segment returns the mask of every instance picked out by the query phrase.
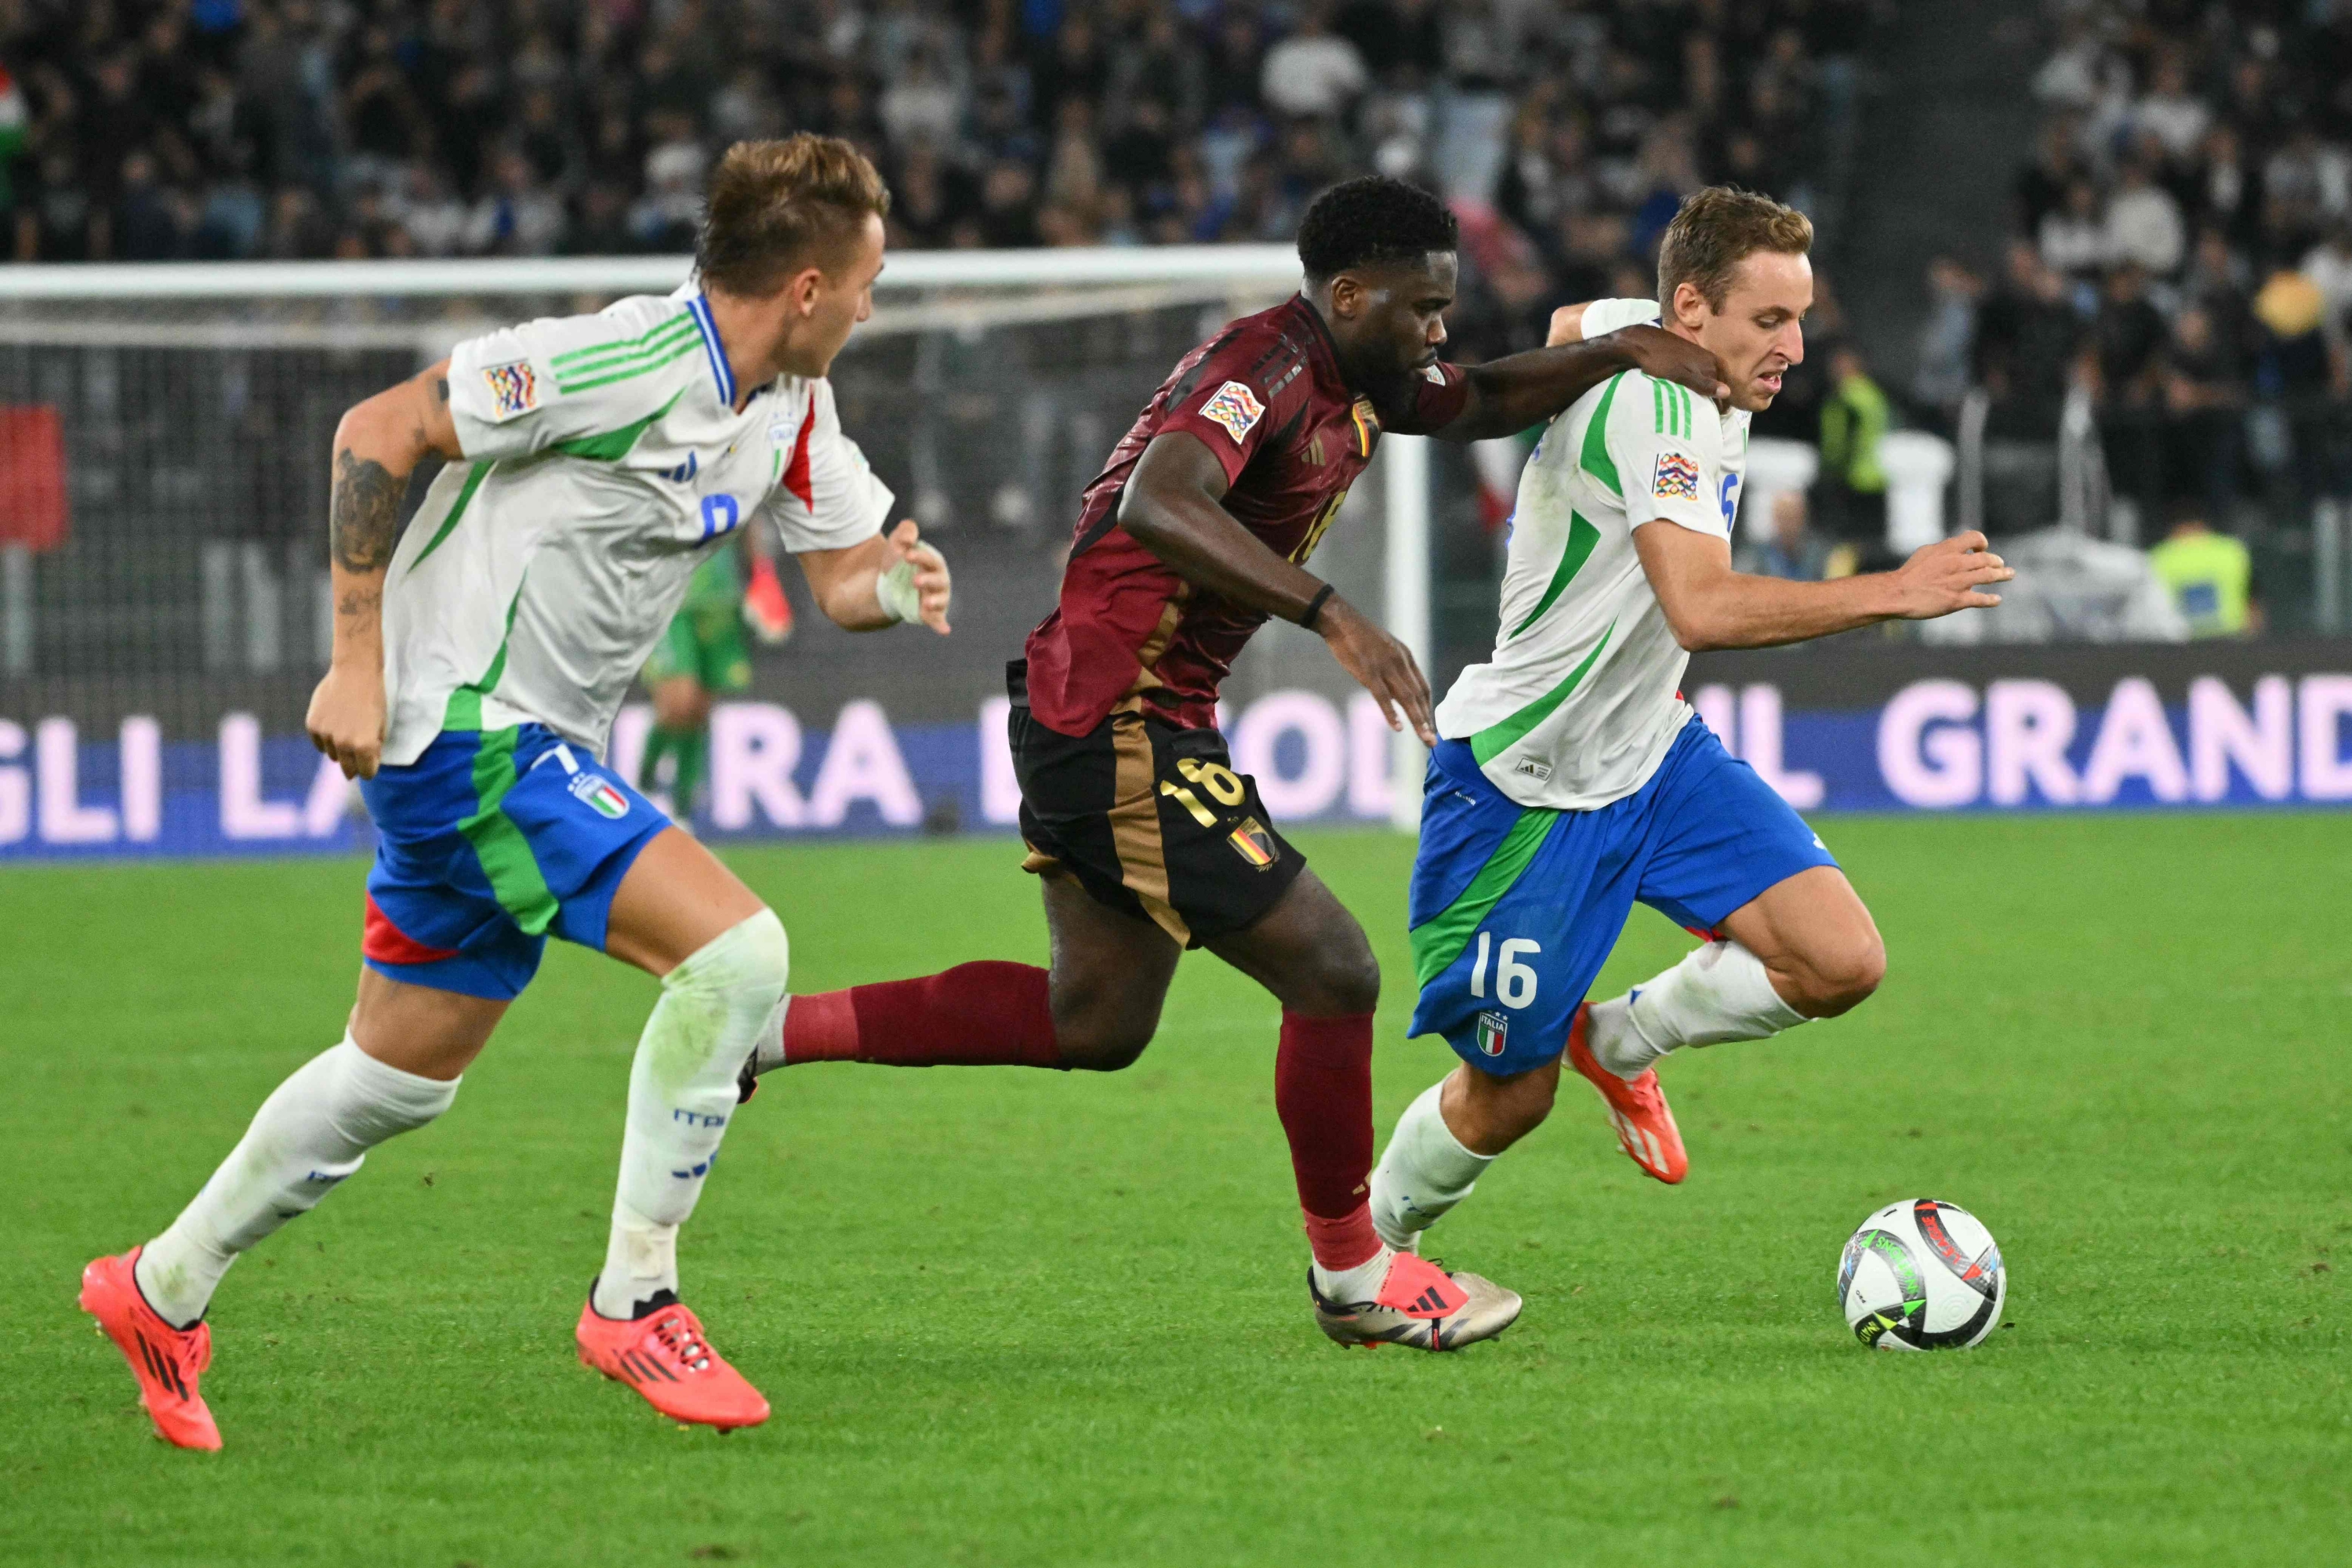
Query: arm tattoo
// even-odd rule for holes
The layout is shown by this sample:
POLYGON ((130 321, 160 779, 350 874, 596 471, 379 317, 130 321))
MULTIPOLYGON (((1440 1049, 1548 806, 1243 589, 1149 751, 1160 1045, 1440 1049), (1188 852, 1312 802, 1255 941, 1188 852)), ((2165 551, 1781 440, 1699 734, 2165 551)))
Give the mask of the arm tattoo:
POLYGON ((364 574, 380 571, 388 565, 399 531, 399 510, 407 487, 405 478, 394 476, 380 464, 345 450, 336 453, 336 475, 331 502, 331 543, 335 563, 349 572, 364 574))

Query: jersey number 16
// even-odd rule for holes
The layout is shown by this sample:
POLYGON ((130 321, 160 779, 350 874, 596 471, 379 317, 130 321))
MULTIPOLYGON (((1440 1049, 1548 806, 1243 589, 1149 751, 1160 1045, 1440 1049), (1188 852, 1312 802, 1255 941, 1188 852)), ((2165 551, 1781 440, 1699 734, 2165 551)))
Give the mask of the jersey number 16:
MULTIPOLYGON (((1519 954, 1536 955, 1541 953, 1540 942, 1528 939, 1506 939, 1496 952, 1496 996, 1505 1006, 1523 1010, 1534 1002, 1540 980, 1534 967, 1518 962, 1519 954)), ((1484 999, 1486 975, 1490 955, 1490 933, 1482 930, 1478 935, 1469 989, 1473 996, 1484 999)))

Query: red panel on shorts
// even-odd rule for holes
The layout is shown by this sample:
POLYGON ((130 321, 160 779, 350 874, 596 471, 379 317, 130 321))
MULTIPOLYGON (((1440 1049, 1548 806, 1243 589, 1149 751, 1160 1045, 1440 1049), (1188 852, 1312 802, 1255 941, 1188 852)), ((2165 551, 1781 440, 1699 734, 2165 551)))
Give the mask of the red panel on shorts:
POLYGON ((400 931, 370 895, 366 900, 362 945, 363 957, 378 963, 395 964, 416 964, 432 963, 455 957, 458 950, 432 947, 420 942, 400 931))

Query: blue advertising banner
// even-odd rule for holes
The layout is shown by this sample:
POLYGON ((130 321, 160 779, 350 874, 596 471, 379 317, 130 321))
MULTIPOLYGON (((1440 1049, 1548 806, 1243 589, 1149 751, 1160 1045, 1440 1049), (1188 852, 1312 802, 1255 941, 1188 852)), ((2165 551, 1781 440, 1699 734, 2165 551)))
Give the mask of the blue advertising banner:
MULTIPOLYGON (((1685 689, 1706 722, 1800 810, 1921 811, 2340 805, 2352 802, 2352 647, 2342 643, 1951 651, 1852 642, 1793 653, 1709 656, 1695 661, 1685 689)), ((170 736, 132 694, 110 699, 115 710, 0 715, 0 860, 343 852, 372 842, 356 793, 283 716, 270 724, 249 707, 222 710, 206 733, 170 736)), ((977 701, 968 720, 897 722, 871 698, 770 700, 766 681, 751 700, 720 703, 713 717, 703 830, 718 839, 1009 829, 1018 817, 1001 697, 977 701)), ((1224 715, 1238 767, 1255 775, 1268 809, 1284 823, 1386 821, 1392 790, 1389 733, 1367 696, 1343 701, 1297 689, 1272 691, 1224 715)), ((614 765, 634 774, 651 715, 639 705, 625 710, 611 742, 614 765)))

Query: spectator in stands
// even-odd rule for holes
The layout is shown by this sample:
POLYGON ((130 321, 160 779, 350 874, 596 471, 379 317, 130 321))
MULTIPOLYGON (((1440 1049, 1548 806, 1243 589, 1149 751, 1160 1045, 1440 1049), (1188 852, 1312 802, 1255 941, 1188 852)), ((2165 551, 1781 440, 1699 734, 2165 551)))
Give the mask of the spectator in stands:
POLYGON ((2149 91, 2134 106, 2131 120, 2134 133, 2152 135, 2165 155, 2175 161, 2185 161, 2202 138, 2212 117, 2206 101, 2189 90, 2186 63, 2178 52, 2167 52, 2155 67, 2149 91))
MULTIPOLYGON (((2053 117, 2042 128, 2034 159, 2022 167, 2013 185, 2017 231, 2040 237, 2046 219, 2064 206, 2069 190, 2079 183, 2087 184, 2093 180, 2092 171, 2081 154, 2077 141, 2077 127, 2070 117, 2053 117)), ((2096 208, 2096 191, 2094 184, 2089 206, 2096 208)))
POLYGON ((1339 116, 1347 112, 1370 81, 1361 55, 1352 41, 1331 31, 1331 8, 1327 0, 1318 0, 1306 7, 1292 33, 1265 52, 1261 75, 1261 91, 1265 103, 1279 112, 1295 117, 1339 116))
POLYGON ((2267 279, 2253 299, 2252 310, 2256 322, 2257 379, 2274 392, 2276 418, 2265 423, 2284 435, 2276 449, 2262 455, 2274 491, 2302 510, 2320 496, 2342 491, 2349 477, 2341 441, 2346 375, 2345 354, 2326 340, 2325 300, 2315 283, 2299 272, 2282 268, 2267 279))
POLYGON ((1820 483, 1831 533, 1842 540, 1880 540, 1885 536, 1887 479, 1880 459, 1880 446, 1891 425, 1891 409, 1885 395, 1869 376, 1862 356, 1849 342, 1833 347, 1830 355, 1830 392, 1822 407, 1820 425, 1820 483))
POLYGON ((2105 219, 2105 255, 2110 261, 2131 264, 2158 277, 2168 277, 2179 268, 2185 251, 2186 237, 2179 203, 2154 177, 2159 163, 2150 151, 2144 148, 2123 163, 2120 187, 2108 203, 2105 219))
POLYGON ((1929 310, 1921 330, 1911 395, 1920 413, 1948 432, 1969 388, 1979 301, 1983 293, 1983 280, 1963 264, 1948 257, 1938 257, 1928 268, 1929 310))
POLYGON ((2064 189, 2059 207, 2043 216, 2037 234, 2041 258, 2047 267, 2069 279, 2093 278, 2105 269, 2113 253, 2112 231, 2099 208, 2098 190, 2089 179, 2078 177, 2064 189))
POLYGON ((2114 268, 2107 276, 2092 329, 2094 383, 2107 468, 2114 489, 2131 498, 2145 519, 2158 516, 2164 494, 2164 465, 2160 413, 2168 331, 2164 317, 2147 299, 2146 273, 2137 264, 2126 263, 2114 268))
POLYGON ((2244 543, 2232 536, 2215 532, 2193 503, 2176 507, 2167 538, 2150 552, 2150 566, 2169 592, 2194 637, 2238 637, 2256 634, 2263 628, 2263 609, 2255 595, 2251 554, 2244 543))
POLYGON ((2323 329, 2340 348, 2346 341, 2352 313, 2352 217, 2339 219, 2331 228, 2326 239, 2304 255, 2298 269, 2318 289, 2323 304, 2323 329))
POLYGON ((2198 499, 2207 516, 2227 521, 2233 515, 2246 390, 2236 342, 2219 329, 2211 311, 2192 302, 2180 310, 2171 324, 2171 342, 2162 374, 2165 418, 2163 445, 2167 462, 2167 494, 2198 499))
POLYGON ((2226 122, 2213 124, 2202 142, 2196 175, 2191 209, 2206 230, 2222 235, 2231 246, 2242 248, 2252 243, 2258 234, 2260 215, 2263 206, 2260 171, 2245 158, 2241 136, 2233 125, 2226 122))
POLYGON ((1785 490, 1774 495, 1768 535, 1759 542, 1745 548, 1741 571, 1790 580, 1818 581, 1826 575, 1830 546, 1808 529, 1808 500, 1803 490, 1785 490))
POLYGON ((1993 435, 2034 441, 2051 441, 2084 332, 2080 318, 2064 299, 2064 283, 2055 269, 2044 265, 2032 246, 2018 240, 2009 247, 2005 284, 1988 300, 1979 316, 1977 347, 1977 376, 1992 399, 1989 428, 1993 435))

